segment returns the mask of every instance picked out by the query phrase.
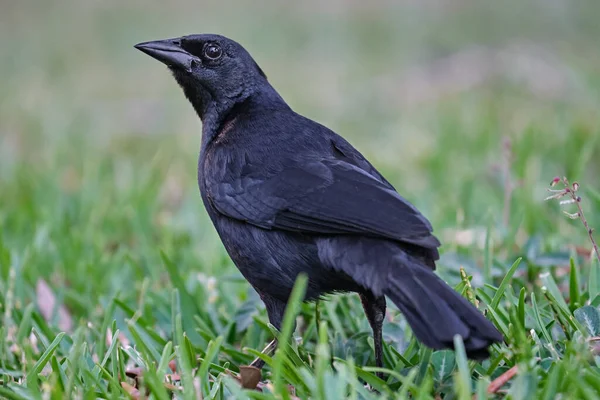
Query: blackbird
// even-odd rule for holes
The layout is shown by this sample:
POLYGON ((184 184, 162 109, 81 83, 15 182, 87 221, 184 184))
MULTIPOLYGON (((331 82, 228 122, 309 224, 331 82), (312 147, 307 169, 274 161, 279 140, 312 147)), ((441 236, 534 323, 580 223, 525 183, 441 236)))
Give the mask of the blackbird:
MULTIPOLYGON (((401 196, 364 156, 343 138, 326 127, 294 112, 267 80, 266 75, 247 51, 235 41, 216 34, 200 34, 136 44, 136 48, 167 65, 202 122, 202 135, 197 173, 200 192, 204 205, 231 259, 265 304, 270 323, 280 330, 285 307, 297 276, 302 273, 309 277, 305 300, 310 301, 332 292, 355 292, 360 296, 366 316, 373 330, 376 366, 383 367, 382 330, 387 296, 402 312, 416 337, 425 345, 434 349, 453 348, 454 335, 461 335, 468 357, 479 360, 488 357, 488 346, 504 339, 496 328, 470 303, 434 273, 440 242, 433 234, 430 222, 411 204, 401 196)), ((276 344, 274 340, 264 351, 274 351, 276 344)), ((262 367, 258 359, 252 365, 262 367)))

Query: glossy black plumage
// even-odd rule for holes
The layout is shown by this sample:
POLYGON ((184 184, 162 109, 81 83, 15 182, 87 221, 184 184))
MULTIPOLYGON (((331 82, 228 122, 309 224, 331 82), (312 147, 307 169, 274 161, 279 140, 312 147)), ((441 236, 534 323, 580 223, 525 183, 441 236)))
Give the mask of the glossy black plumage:
POLYGON ((469 356, 478 359, 488 356, 488 345, 502 340, 502 336, 480 312, 433 273, 439 245, 428 220, 412 205, 405 200, 359 152, 341 137, 325 127, 294 112, 271 86, 263 72, 249 54, 236 42, 218 35, 194 35, 141 44, 136 47, 169 66, 173 74, 203 122, 201 147, 198 165, 198 182, 204 204, 224 245, 235 264, 265 302, 271 323, 279 329, 286 302, 298 273, 306 273, 309 278, 307 300, 336 291, 351 291, 359 293, 374 333, 377 365, 381 365, 381 327, 385 310, 385 296, 391 299, 405 315, 416 336, 426 345, 436 349, 452 347, 454 334, 462 335, 469 356))

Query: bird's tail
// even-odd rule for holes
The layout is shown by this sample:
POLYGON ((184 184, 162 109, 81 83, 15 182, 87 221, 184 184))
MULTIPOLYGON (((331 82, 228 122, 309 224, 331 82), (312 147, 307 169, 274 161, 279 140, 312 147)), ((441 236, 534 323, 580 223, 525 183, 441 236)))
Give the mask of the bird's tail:
POLYGON ((457 334, 462 337, 468 358, 479 360, 489 357, 488 348, 491 344, 502 341, 503 337, 490 321, 485 318, 475 307, 438 277, 434 272, 422 266, 415 264, 415 260, 409 257, 401 257, 402 268, 390 272, 388 284, 384 292, 395 304, 405 316, 413 332, 419 340, 429 347, 434 349, 453 348, 453 338, 457 334))

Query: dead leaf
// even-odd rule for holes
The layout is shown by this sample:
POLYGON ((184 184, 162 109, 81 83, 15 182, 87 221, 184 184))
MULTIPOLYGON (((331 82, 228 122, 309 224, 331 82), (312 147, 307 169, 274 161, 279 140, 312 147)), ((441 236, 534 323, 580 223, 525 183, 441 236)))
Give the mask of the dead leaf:
MULTIPOLYGON (((56 305, 56 299, 54 294, 44 279, 38 279, 36 286, 36 297, 37 305, 42 315, 47 322, 51 322, 56 305)), ((72 331, 73 323, 70 314, 64 305, 62 303, 58 308, 58 326, 61 331, 70 332, 72 331)))
POLYGON ((248 389, 255 389, 260 381, 262 377, 261 370, 253 366, 240 366, 240 381, 243 388, 248 389))
POLYGON ((169 363, 169 367, 174 374, 177 370, 177 367, 176 360, 171 360, 169 363))
POLYGON ((123 389, 127 392, 132 399, 137 400, 138 400, 142 399, 141 395, 138 389, 126 382, 121 382, 121 385, 123 389))

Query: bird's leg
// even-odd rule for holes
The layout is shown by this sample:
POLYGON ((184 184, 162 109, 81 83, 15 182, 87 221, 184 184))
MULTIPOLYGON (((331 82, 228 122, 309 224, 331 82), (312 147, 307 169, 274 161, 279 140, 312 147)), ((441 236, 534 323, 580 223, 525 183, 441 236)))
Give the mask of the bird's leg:
MULTIPOLYGON (((361 301, 366 315, 373 332, 376 367, 383 368, 382 334, 382 330, 386 309, 385 296, 376 297, 371 293, 367 293, 363 294, 360 294, 361 301)), ((379 372, 376 375, 383 380, 383 373, 379 372)))
MULTIPOLYGON (((286 303, 265 293, 258 291, 259 294, 266 307, 270 323, 278 330, 280 330, 285 310, 286 303)), ((277 339, 273 339, 262 351, 263 354, 270 355, 274 353, 277 347, 278 342, 277 339)), ((264 366, 265 362, 260 358, 256 358, 250 365, 260 369, 264 366)))

